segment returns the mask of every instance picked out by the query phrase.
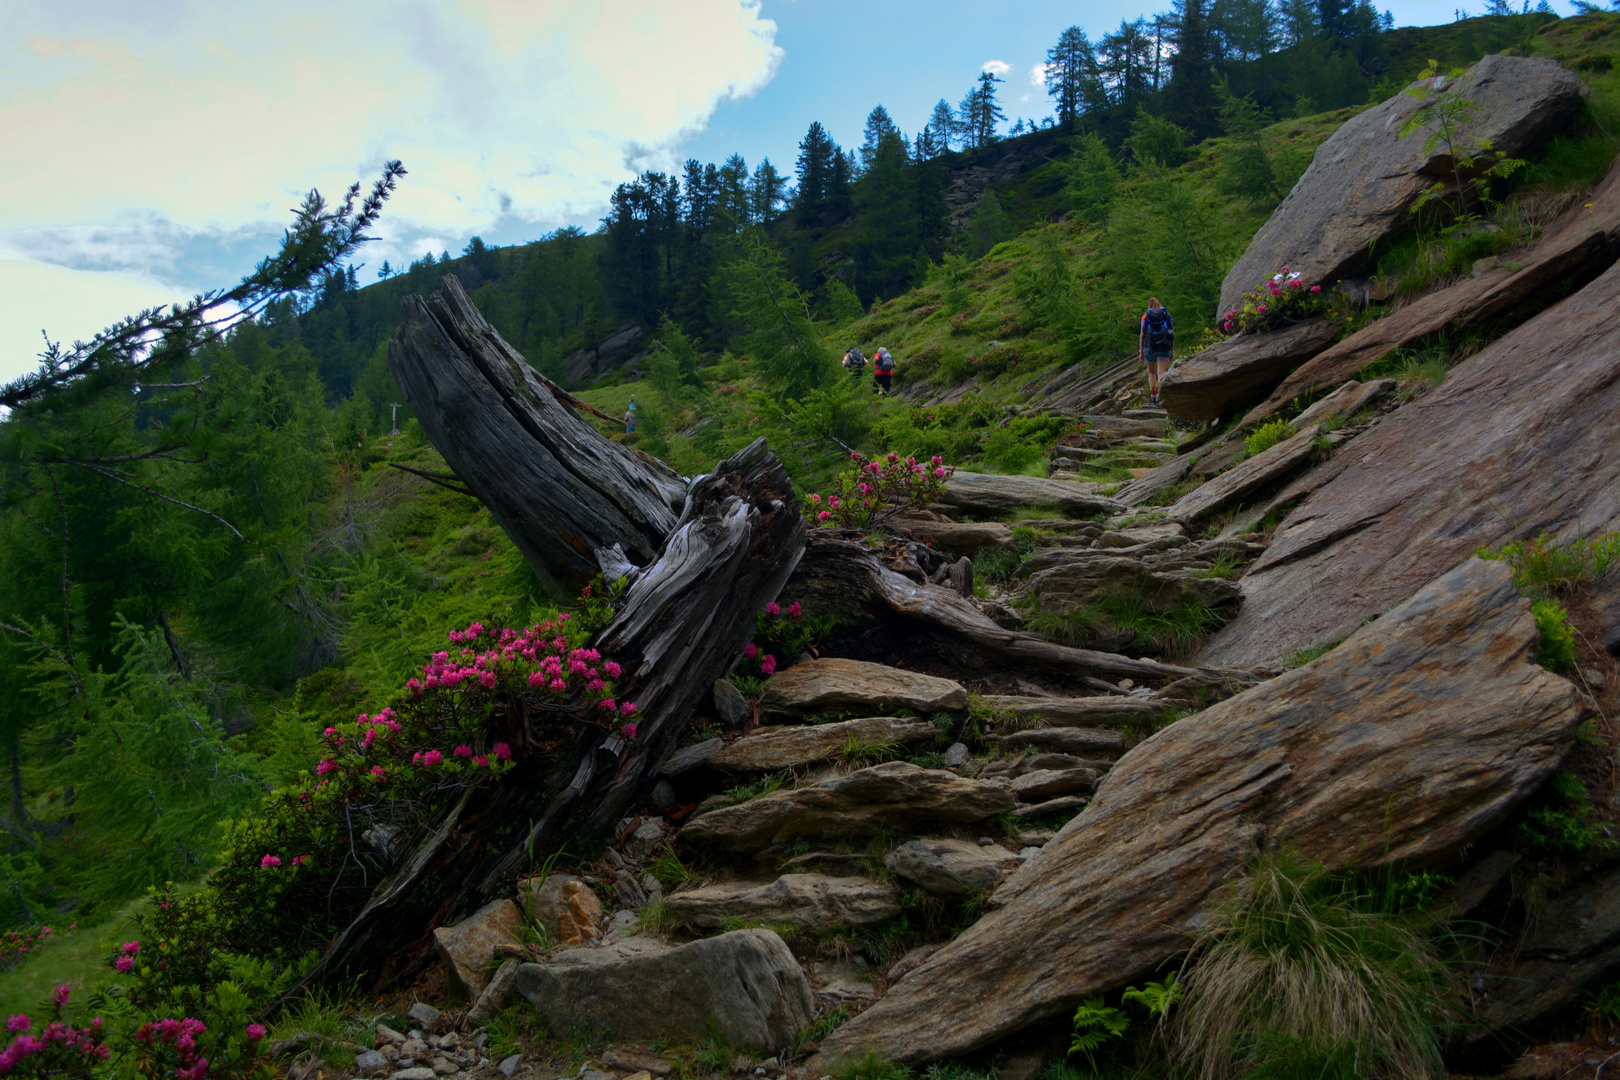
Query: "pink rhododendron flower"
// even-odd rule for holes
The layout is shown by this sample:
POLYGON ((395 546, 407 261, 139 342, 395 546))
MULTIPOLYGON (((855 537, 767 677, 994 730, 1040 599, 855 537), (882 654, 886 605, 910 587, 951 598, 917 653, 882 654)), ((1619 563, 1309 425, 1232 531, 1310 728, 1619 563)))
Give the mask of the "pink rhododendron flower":
POLYGON ((766 614, 772 617, 780 616, 781 612, 781 608, 778 603, 772 602, 766 605, 765 610, 766 614))
POLYGON ((621 737, 626 740, 633 740, 636 736, 638 725, 634 722, 624 724, 620 731, 621 737))
POLYGON ((309 861, 309 856, 305 855, 300 855, 293 858, 290 865, 297 866, 305 862, 309 861))
POLYGON ((775 656, 767 654, 760 662, 761 672, 766 675, 773 674, 777 666, 775 656))
POLYGON ((117 959, 114 965, 117 971, 121 973, 128 973, 134 967, 135 961, 133 957, 125 957, 117 959))
POLYGON ((511 759, 511 748, 507 743, 502 742, 495 744, 494 752, 497 759, 503 761, 507 761, 511 759))
POLYGON ((371 774, 381 779, 386 777, 386 772, 383 766, 379 765, 375 765, 370 769, 371 774))
POLYGON ((615 679, 620 677, 622 668, 616 662, 610 661, 604 667, 609 678, 615 679))
POLYGON ((817 516, 818 521, 824 521, 829 520, 833 515, 827 511, 820 511, 817 516))
POLYGON ((1257 308, 1259 313, 1264 313, 1267 309, 1266 305, 1261 305, 1257 308))
POLYGON ((743 654, 746 658, 751 659, 755 658, 758 654, 758 646, 752 642, 750 642, 744 647, 743 654))
POLYGON ((441 752, 436 749, 430 749, 423 754, 422 763, 423 767, 428 768, 432 768, 438 766, 443 760, 443 756, 441 752))
POLYGON ((69 984, 62 984, 55 989, 52 996, 53 1004, 59 1007, 65 1006, 69 1000, 71 992, 71 988, 69 984))
POLYGON ((479 755, 474 757, 472 762, 476 767, 483 768, 487 768, 489 759, 487 755, 479 755))
POLYGON ((338 769, 337 763, 331 759, 322 759, 317 766, 317 775, 323 776, 338 769))
POLYGON ((456 746, 452 754, 457 757, 471 757, 473 752, 470 746, 464 744, 456 746))
POLYGON ((273 868, 278 867, 282 864, 280 858, 266 853, 261 860, 261 868, 273 868))
POLYGON ((7 1028, 8 1032, 13 1033, 21 1032, 29 1030, 31 1024, 31 1020, 29 1016, 25 1014, 17 1014, 10 1017, 8 1021, 7 1028))
POLYGON ((800 603, 796 601, 788 605, 787 612, 790 618, 797 620, 802 617, 802 608, 800 603))
POLYGON ((1321 285, 1312 285, 1309 290, 1313 293, 1320 293, 1321 289, 1321 285))
POLYGON ((638 706, 632 702, 623 702, 620 706, 620 711, 622 715, 629 716, 635 714, 638 710, 638 706))

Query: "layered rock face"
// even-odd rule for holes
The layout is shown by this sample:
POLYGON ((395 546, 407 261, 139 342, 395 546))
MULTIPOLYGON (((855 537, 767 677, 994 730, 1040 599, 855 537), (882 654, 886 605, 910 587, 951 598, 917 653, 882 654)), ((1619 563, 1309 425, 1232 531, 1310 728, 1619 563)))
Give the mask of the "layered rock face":
POLYGON ((1574 296, 1518 328, 1452 370, 1444 385, 1345 446, 1316 479, 1318 486, 1279 526, 1270 546, 1242 578, 1243 606, 1200 656, 1207 663, 1252 665, 1344 636, 1371 615, 1404 599, 1479 548, 1547 532, 1566 540, 1620 529, 1620 456, 1614 453, 1615 417, 1620 414, 1620 266, 1615 266, 1574 296))
POLYGON ((1091 804, 994 894, 995 910, 923 962, 884 998, 825 1040, 811 1071, 844 1054, 868 1052, 909 1064, 960 1055, 1041 1020, 1065 1015, 1083 997, 1125 985, 1188 946, 1191 921, 1219 885, 1264 849, 1284 846, 1332 867, 1425 861, 1453 852, 1485 832, 1559 767, 1589 706, 1571 684, 1534 664, 1539 635, 1527 601, 1516 594, 1505 565, 1471 559, 1315 662, 1229 699, 1164 730, 1126 754, 1103 782, 1091 804))
MULTIPOLYGON (((1399 94, 1351 119, 1317 149, 1310 167, 1223 280, 1218 313, 1231 309, 1242 295, 1286 265, 1312 283, 1332 284, 1359 271, 1391 240, 1414 227, 1411 208, 1425 190, 1450 173, 1450 162, 1443 146, 1427 153, 1423 147, 1428 127, 1399 138, 1400 126, 1423 106, 1424 101, 1407 94, 1399 94)), ((1506 156, 1519 156, 1569 115, 1589 93, 1582 79, 1549 59, 1487 55, 1453 85, 1431 87, 1476 102, 1481 108, 1470 134, 1506 156)))

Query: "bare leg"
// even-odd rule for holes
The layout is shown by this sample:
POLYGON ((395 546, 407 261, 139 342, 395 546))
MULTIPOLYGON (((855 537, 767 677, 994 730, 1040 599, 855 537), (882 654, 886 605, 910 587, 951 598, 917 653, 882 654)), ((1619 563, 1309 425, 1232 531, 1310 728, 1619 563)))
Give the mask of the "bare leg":
POLYGON ((1168 371, 1171 361, 1168 359, 1159 359, 1155 361, 1156 375, 1156 384, 1161 385, 1168 371))

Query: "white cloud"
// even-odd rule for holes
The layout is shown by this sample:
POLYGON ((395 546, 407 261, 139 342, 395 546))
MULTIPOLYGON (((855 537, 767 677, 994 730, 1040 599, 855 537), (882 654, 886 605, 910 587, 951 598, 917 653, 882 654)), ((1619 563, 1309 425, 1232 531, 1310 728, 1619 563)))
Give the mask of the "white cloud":
POLYGON ((981 65, 981 71, 989 72, 999 77, 1004 76, 1013 69, 1009 63, 1001 60, 993 59, 987 61, 981 65))
POLYGON ((435 251, 498 220, 537 223, 536 231, 598 210, 614 186, 643 168, 671 168, 681 141, 704 127, 721 101, 750 95, 771 79, 782 54, 756 0, 606 0, 584 5, 515 0, 391 0, 364 6, 300 0, 254 5, 175 0, 130 4, 125 0, 9 0, 0 43, 0 130, 5 131, 7 167, 0 171, 0 250, 29 259, 180 281, 203 247, 250 235, 276 237, 303 190, 315 185, 331 196, 355 178, 374 178, 386 158, 401 157, 410 171, 387 211, 372 263, 435 251))
POLYGON ((1044 87, 1048 79, 1048 65, 1044 63, 1037 63, 1031 68, 1030 77, 1031 85, 1038 87, 1044 87))

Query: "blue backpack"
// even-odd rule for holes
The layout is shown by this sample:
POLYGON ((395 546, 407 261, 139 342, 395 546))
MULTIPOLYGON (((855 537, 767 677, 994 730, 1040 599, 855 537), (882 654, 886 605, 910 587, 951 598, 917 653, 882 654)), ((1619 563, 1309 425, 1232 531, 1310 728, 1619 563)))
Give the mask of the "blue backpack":
POLYGON ((1173 328, 1173 321, 1168 311, 1163 308, 1155 309, 1149 308, 1145 314, 1144 319, 1149 344, 1155 348, 1167 347, 1173 328))

